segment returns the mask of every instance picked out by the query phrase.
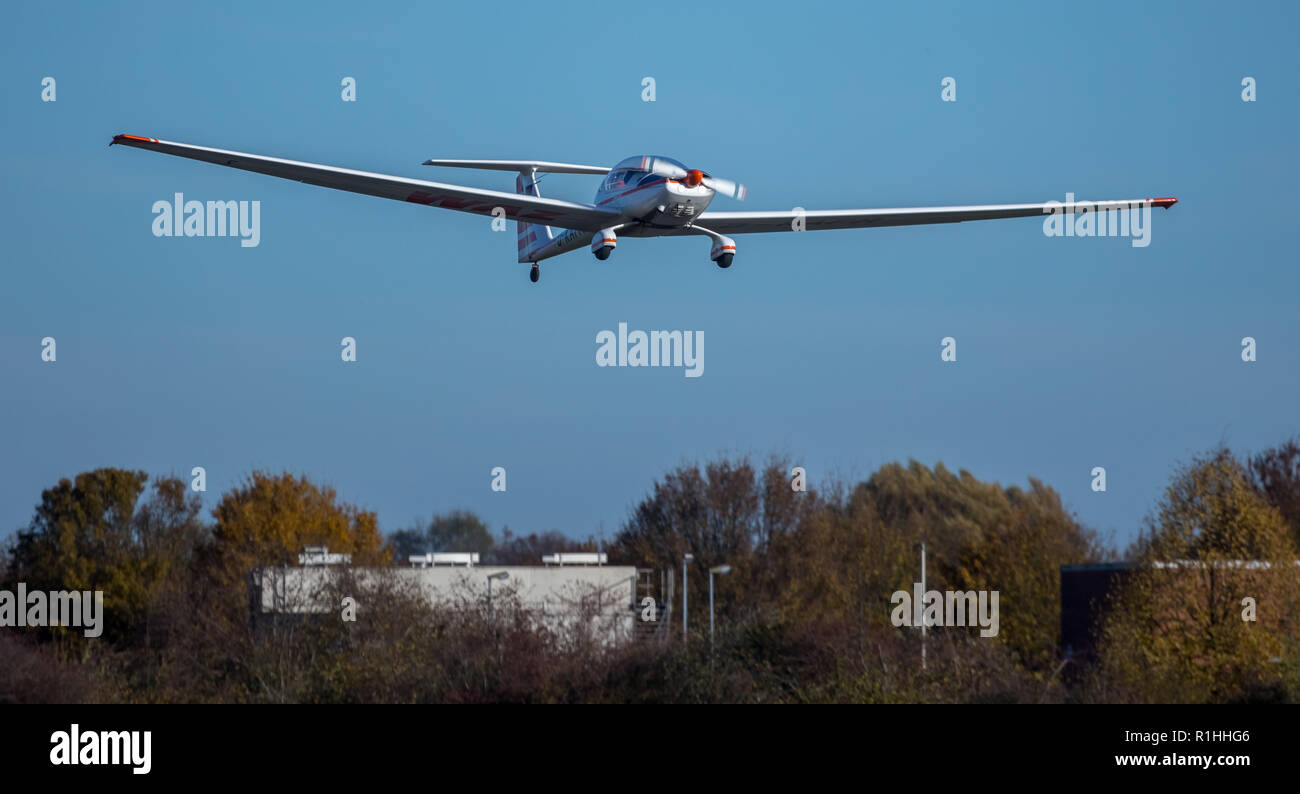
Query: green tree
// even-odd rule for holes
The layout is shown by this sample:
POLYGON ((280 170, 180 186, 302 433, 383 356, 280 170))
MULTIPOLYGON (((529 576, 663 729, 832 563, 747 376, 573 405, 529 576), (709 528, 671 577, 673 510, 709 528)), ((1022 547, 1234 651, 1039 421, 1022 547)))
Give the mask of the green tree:
POLYGON ((423 528, 397 530, 389 535, 388 542, 392 550, 392 554, 399 565, 405 562, 411 556, 424 554, 431 551, 427 530, 423 528))
POLYGON ((598 544, 594 538, 589 538, 585 541, 576 540, 554 530, 526 535, 514 535, 508 528, 504 528, 501 539, 483 561, 498 565, 535 565, 540 564, 542 557, 548 554, 567 552, 594 552, 598 550, 598 544))
POLYGON ((388 542, 398 563, 404 563, 409 556, 435 552, 471 552, 483 555, 484 561, 491 552, 495 542, 488 526, 474 512, 457 509, 444 514, 435 514, 427 524, 399 530, 390 534, 388 542))
POLYGON ((426 531, 430 550, 438 552, 475 552, 483 555, 490 552, 494 544, 494 540, 488 527, 476 514, 465 510, 454 510, 446 514, 434 515, 426 531))

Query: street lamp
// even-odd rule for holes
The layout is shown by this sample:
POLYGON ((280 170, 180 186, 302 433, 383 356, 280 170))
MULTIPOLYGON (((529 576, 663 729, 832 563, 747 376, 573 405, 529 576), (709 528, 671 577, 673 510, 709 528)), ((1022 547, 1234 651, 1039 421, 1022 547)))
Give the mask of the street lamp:
POLYGON ((925 612, 926 576, 926 546, 924 542, 915 545, 919 548, 921 555, 921 599, 920 618, 922 638, 921 657, 923 670, 926 670, 926 632, 927 622, 925 612))
POLYGON ((505 571, 501 571, 487 576, 488 583, 487 594, 489 604, 490 609, 492 605, 492 584, 493 580, 505 580, 509 578, 509 573, 505 571))
POLYGON ((709 594, 710 616, 710 634, 711 652, 713 647, 714 635, 714 575, 723 575, 729 573, 731 569, 730 565, 725 564, 710 568, 709 573, 709 594))
POLYGON ((694 560, 694 554, 686 553, 683 558, 683 603, 682 612, 683 634, 683 643, 688 642, 688 615, 687 608, 688 604, 687 581, 687 565, 694 560))

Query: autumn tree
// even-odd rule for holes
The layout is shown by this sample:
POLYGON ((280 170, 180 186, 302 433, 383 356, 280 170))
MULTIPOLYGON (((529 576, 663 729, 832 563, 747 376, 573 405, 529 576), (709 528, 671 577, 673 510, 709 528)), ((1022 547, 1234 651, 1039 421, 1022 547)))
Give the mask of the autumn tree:
POLYGON ((315 485, 305 477, 284 473, 277 475, 255 471, 239 486, 224 495, 212 513, 216 521, 210 552, 222 571, 232 579, 241 579, 257 566, 296 565, 298 555, 307 545, 325 545, 333 553, 351 553, 355 565, 374 564, 388 561, 375 514, 339 500, 333 487, 315 485))
POLYGON ((1278 446, 1265 451, 1250 459, 1249 468, 1252 483, 1265 499, 1276 508, 1288 525, 1294 545, 1300 549, 1300 439, 1292 438, 1278 446))
MULTIPOLYGON (((197 495, 188 493, 184 481, 173 477, 155 478, 149 499, 139 504, 149 478, 144 472, 108 468, 85 472, 44 491, 30 526, 18 533, 6 579, 12 584, 21 581, 31 590, 102 590, 104 594, 104 637, 114 645, 132 644, 148 632, 151 606, 161 587, 184 573, 204 531, 198 516, 200 505, 197 495)), ((75 637, 80 630, 60 628, 52 632, 66 638, 75 637)))
POLYGON ((834 485, 816 507, 803 517, 793 531, 776 537, 770 551, 780 594, 775 600, 782 618, 790 622, 835 621, 881 626, 888 624, 889 595, 919 573, 911 536, 883 524, 866 488, 857 487, 845 497, 842 486, 834 485))
POLYGON ((982 542, 964 549, 953 572, 956 590, 999 590, 1000 608, 999 640, 1011 647, 1021 662, 1031 669, 1048 670, 1054 666, 1060 633, 1060 566, 1099 560, 1110 555, 1095 533, 1080 524, 1064 507, 1057 491, 1030 477, 1028 490, 1013 486, 1002 488, 997 521, 987 528, 982 542))
POLYGON ((1056 491, 1031 478, 1028 489, 981 481, 965 470, 955 474, 940 463, 932 469, 914 460, 907 465, 887 463, 842 499, 827 499, 818 510, 804 519, 778 555, 786 569, 783 602, 786 612, 804 619, 835 614, 850 615, 854 620, 879 625, 888 624, 890 596, 895 590, 908 590, 920 577, 919 543, 926 543, 928 590, 999 590, 1000 629, 997 641, 1010 646, 1022 662, 1032 668, 1048 668, 1055 654, 1059 630, 1059 566, 1096 559, 1103 551, 1095 536, 1067 513, 1056 491))
POLYGON ((944 586, 956 584, 963 555, 985 543, 993 532, 1006 521, 1010 511, 1009 496, 999 484, 980 480, 967 471, 953 473, 940 462, 932 469, 914 460, 906 466, 898 463, 885 464, 859 487, 879 520, 892 531, 901 533, 913 541, 926 543, 929 562, 937 584, 944 586))
MULTIPOLYGON (((709 567, 725 563, 733 567, 717 597, 721 604, 743 604, 751 610, 775 594, 775 557, 767 553, 774 542, 792 531, 817 502, 815 491, 796 492, 791 488, 790 465, 774 459, 760 472, 746 458, 708 462, 702 469, 698 464, 681 465, 654 483, 651 492, 636 506, 611 545, 611 554, 622 560, 646 567, 679 569, 685 554, 694 554, 693 573, 696 582, 707 580, 709 567)), ((692 605, 708 604, 703 599, 693 599, 692 605)))
POLYGON ((340 500, 333 488, 317 485, 303 476, 254 471, 243 483, 223 494, 213 513, 215 521, 208 539, 197 548, 185 580, 154 605, 155 622, 167 627, 166 645, 159 650, 158 659, 139 677, 149 696, 161 699, 244 701, 277 686, 266 677, 266 655, 280 653, 284 638, 276 634, 270 638, 259 636, 255 616, 250 611, 250 577, 257 568, 296 564, 304 546, 325 545, 333 553, 351 554, 355 565, 382 565, 390 559, 377 528, 376 515, 340 500))
POLYGON ((1294 664, 1294 617, 1300 594, 1296 552, 1282 516, 1251 486, 1247 469, 1222 448, 1177 471, 1143 536, 1133 546, 1141 566, 1113 602, 1101 634, 1102 682, 1117 689, 1117 697, 1156 702, 1210 702, 1279 697, 1286 687, 1285 671, 1294 664))

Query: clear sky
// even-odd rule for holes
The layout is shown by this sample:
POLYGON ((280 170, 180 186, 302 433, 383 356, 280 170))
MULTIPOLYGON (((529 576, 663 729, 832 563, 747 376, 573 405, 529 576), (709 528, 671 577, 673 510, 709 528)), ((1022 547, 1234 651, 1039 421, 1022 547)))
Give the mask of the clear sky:
MULTIPOLYGON (((2 36, 4 266, 0 267, 0 535, 28 522, 41 490, 82 470, 109 465, 180 474, 207 468, 206 508, 254 468, 303 472, 377 515, 385 532, 455 506, 476 510, 497 530, 613 534, 653 480, 678 463, 730 454, 788 453, 816 482, 831 472, 862 478, 884 463, 911 457, 1010 484, 1034 475, 1055 486, 1084 523, 1129 540, 1180 460, 1219 443, 1253 453, 1300 431, 1300 321, 1296 244, 1298 14, 1295 4, 1090 3, 1086 4, 784 3, 684 6, 530 3, 173 3, 10 7, 2 36), (854 208, 1178 196, 1177 208, 1157 211, 1148 248, 1121 238, 1046 238, 1039 219, 743 237, 729 271, 710 264, 707 239, 625 240, 606 263, 581 250, 546 262, 537 286, 517 262, 514 232, 492 232, 490 219, 319 188, 106 143, 117 132, 511 191, 513 174, 420 167, 426 157, 538 159, 609 165, 631 154, 661 153, 750 186, 746 204, 718 197, 714 209, 854 208), (597 368, 595 336, 622 321, 631 328, 704 331, 705 375, 688 380, 679 369, 597 368), (235 238, 154 238, 152 204, 179 192, 194 200, 260 200, 261 244, 244 249, 235 238), (956 338, 958 361, 940 362, 940 339, 956 338), (356 338, 358 362, 341 362, 340 339, 356 338), (492 467, 507 468, 507 492, 490 491, 492 467), (1090 490, 1092 467, 1107 467, 1107 492, 1090 490), (57 339, 57 362, 41 362, 41 338, 57 339), (1242 337, 1257 339, 1257 362, 1241 361, 1242 337), (340 80, 355 77, 357 102, 342 102, 340 80), (943 78, 956 79, 957 102, 940 101, 943 78), (1257 102, 1242 102, 1243 77, 1256 78, 1257 102), (56 78, 56 101, 40 100, 45 76, 56 78), (641 101, 645 76, 656 79, 656 102, 641 101)), ((589 202, 598 177, 548 175, 542 194, 589 202)))

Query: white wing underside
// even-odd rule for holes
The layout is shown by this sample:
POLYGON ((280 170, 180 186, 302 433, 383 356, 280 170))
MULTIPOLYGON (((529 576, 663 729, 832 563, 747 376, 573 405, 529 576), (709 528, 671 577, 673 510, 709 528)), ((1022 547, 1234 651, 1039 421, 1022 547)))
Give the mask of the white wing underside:
MULTIPOLYGON (((407 178, 250 154, 123 134, 115 136, 112 143, 140 148, 330 188, 481 215, 492 215, 499 207, 508 219, 591 232, 618 225, 624 235, 643 237, 699 233, 684 227, 659 228, 643 226, 615 212, 588 204, 407 178)), ((1167 208, 1178 201, 1172 197, 1093 202, 1016 204, 940 207, 759 212, 703 212, 693 221, 693 225, 722 235, 953 223, 967 221, 1040 216, 1052 212, 1073 213, 1137 208, 1147 204, 1167 208)), ((589 174, 605 174, 609 168, 573 164, 518 160, 441 160, 429 160, 424 164, 497 170, 589 174)))
POLYGON ((117 135, 111 143, 130 146, 340 190, 483 215, 492 215, 495 208, 502 208, 507 219, 594 232, 618 222, 619 213, 592 206, 568 201, 426 181, 178 143, 139 136, 117 135))
POLYGON ((798 231, 802 219, 802 228, 807 231, 950 223, 969 221, 1027 217, 1040 217, 1053 211, 1066 214, 1137 208, 1147 205, 1168 207, 1177 200, 1160 198, 1087 202, 1077 201, 1072 204, 1053 202, 1025 204, 983 205, 939 207, 835 210, 817 210, 798 213, 792 211, 772 212, 703 212, 695 219, 694 224, 723 235, 798 231))

